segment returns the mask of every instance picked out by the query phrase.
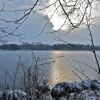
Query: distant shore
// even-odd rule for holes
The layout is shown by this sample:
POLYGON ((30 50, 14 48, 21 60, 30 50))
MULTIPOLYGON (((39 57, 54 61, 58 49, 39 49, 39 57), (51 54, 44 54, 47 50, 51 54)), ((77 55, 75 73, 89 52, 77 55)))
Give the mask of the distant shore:
MULTIPOLYGON (((25 43, 27 44, 20 44, 22 45, 14 44, 6 44, 0 45, 0 50, 28 50, 26 51, 31 50, 51 50, 66 51, 92 51, 93 50, 92 45, 86 44, 88 45, 78 44, 55 44, 51 45, 47 44, 31 44, 25 43)), ((99 51, 100 50, 100 46, 95 46, 95 50, 99 51)))

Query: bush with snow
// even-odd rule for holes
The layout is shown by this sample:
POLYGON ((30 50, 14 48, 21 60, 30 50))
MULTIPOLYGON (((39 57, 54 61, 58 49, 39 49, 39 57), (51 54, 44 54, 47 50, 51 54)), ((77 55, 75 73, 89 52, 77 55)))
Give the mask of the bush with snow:
POLYGON ((26 93, 20 90, 14 90, 16 91, 11 90, 7 90, 3 92, 0 92, 0 100, 26 100, 26 93))
POLYGON ((85 81, 78 82, 68 83, 64 82, 56 84, 53 88, 51 92, 52 99, 53 98, 60 98, 64 96, 71 96, 71 95, 73 92, 75 96, 77 94, 81 94, 84 95, 82 94, 86 95, 88 92, 87 93, 83 93, 83 91, 88 91, 86 90, 91 91, 93 91, 94 94, 96 90, 97 91, 100 90, 100 80, 83 80, 85 81))

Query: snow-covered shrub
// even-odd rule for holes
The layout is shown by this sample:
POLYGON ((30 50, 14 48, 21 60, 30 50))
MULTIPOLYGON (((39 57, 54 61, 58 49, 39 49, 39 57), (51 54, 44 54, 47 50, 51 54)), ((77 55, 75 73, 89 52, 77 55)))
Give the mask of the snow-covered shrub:
POLYGON ((95 80, 97 79, 93 80, 86 80, 79 82, 68 83, 66 82, 59 83, 54 86, 51 92, 52 99, 53 98, 59 98, 65 96, 70 96, 70 94, 74 93, 74 96, 78 94, 81 94, 83 92, 81 91, 89 90, 93 91, 100 90, 100 80, 95 80))
POLYGON ((14 90, 16 91, 10 90, 5 90, 7 91, 0 92, 0 100, 26 100, 26 93, 20 90, 14 90))

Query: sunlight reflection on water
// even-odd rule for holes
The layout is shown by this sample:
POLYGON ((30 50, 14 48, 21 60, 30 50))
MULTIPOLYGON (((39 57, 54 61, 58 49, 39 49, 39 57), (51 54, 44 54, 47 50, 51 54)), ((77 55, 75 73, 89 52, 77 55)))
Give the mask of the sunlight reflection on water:
POLYGON ((55 59, 55 63, 53 64, 52 65, 51 70, 50 68, 51 72, 51 78, 52 84, 55 84, 59 82, 67 82, 80 81, 82 77, 83 80, 87 78, 87 77, 91 79, 98 78, 99 76, 95 71, 84 64, 83 64, 79 62, 73 60, 78 60, 82 62, 86 62, 85 63, 90 65, 90 66, 95 68, 96 66, 94 56, 89 52, 81 52, 75 51, 77 52, 73 51, 53 51, 52 54, 52 56, 63 56, 61 55, 65 56, 63 58, 59 58, 55 59), (83 71, 84 71, 84 72, 86 76, 85 76, 78 71, 74 69, 77 68, 78 70, 83 71), (66 60, 70 60, 70 62, 70 63, 68 61, 66 60), (71 63, 70 65, 71 62, 73 66, 72 68, 71 63), (76 73, 71 72, 73 71, 76 73), (79 76, 79 77, 77 76, 78 74, 79 76), (75 68, 73 68, 74 66, 75 68))
MULTIPOLYGON (((50 78, 50 84, 53 85, 59 82, 65 82, 63 81, 69 82, 78 81, 82 80, 79 78, 80 76, 83 80, 87 78, 82 74, 81 74, 76 70, 74 69, 76 68, 81 71, 85 71, 83 72, 91 79, 98 78, 99 76, 95 71, 84 64, 80 63, 79 61, 83 62, 91 66, 92 67, 97 69, 95 62, 95 61, 94 57, 92 53, 88 51, 34 51, 34 52, 37 57, 44 58, 54 58, 55 62, 49 65, 49 67, 47 66, 43 66, 45 67, 41 66, 41 67, 46 74, 47 77, 50 78), (72 70, 76 72, 79 75, 79 77, 73 73, 72 70), (72 64, 75 68, 74 68, 70 65, 72 64), (63 55, 65 57, 60 57, 63 55), (68 62, 69 60, 71 63, 71 64, 68 62), (58 58, 55 58, 56 57, 58 58)), ((17 60, 18 62, 18 55, 22 54, 21 58, 22 56, 23 62, 24 60, 26 64, 27 62, 27 66, 30 62, 30 66, 32 61, 31 60, 32 56, 30 51, 1 51, 0 54, 0 63, 1 61, 0 65, 1 65, 11 73, 13 72, 11 72, 14 67, 16 63, 17 60)), ((0 67, 0 76, 1 74, 0 80, 4 77, 2 69, 0 67)), ((100 56, 100 52, 96 52, 99 54, 100 56)), ((48 62, 52 61, 50 60, 52 59, 48 60, 48 62)))
MULTIPOLYGON (((51 77, 52 81, 51 79, 53 85, 54 84, 55 84, 59 82, 65 82, 63 81, 71 82, 73 79, 73 74, 70 69, 68 64, 63 61, 63 58, 58 57, 60 58, 55 59, 55 63, 53 65, 52 63, 51 71, 51 75, 52 79, 51 77), (65 63, 65 64, 64 65, 64 63, 65 63), (67 68, 67 69, 66 70, 66 68, 67 68)), ((65 55, 63 51, 53 51, 52 54, 52 56, 56 56, 54 57, 59 56, 65 55)))

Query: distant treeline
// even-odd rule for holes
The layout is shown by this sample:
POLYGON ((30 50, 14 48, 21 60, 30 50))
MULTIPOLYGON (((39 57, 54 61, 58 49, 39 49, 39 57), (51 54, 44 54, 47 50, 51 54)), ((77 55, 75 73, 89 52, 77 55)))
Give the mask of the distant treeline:
MULTIPOLYGON (((47 44, 24 44, 20 45, 14 44, 2 44, 4 45, 0 45, 0 49, 5 50, 31 50, 29 49, 34 50, 92 50, 92 46, 88 44, 87 45, 77 44, 55 44, 51 45, 47 44)), ((95 46, 95 50, 100 50, 100 46, 95 46)))

